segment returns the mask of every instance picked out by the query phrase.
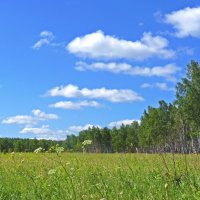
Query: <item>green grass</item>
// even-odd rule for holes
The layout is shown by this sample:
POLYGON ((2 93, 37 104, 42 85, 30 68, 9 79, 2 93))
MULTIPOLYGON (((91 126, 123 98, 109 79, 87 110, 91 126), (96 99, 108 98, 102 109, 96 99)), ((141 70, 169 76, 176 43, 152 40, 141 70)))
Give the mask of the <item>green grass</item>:
POLYGON ((36 154, 32 153, 0 154, 0 199, 11 200, 25 199, 36 200, 48 200, 77 199, 88 200, 92 199, 99 200, 129 200, 142 199, 147 200, 152 199, 167 199, 172 200, 185 199, 189 200, 200 199, 200 162, 197 155, 187 155, 187 161, 188 165, 186 170, 185 158, 184 155, 175 155, 176 173, 173 160, 170 154, 166 156, 166 162, 170 172, 168 172, 161 155, 141 154, 87 154, 63 153, 60 157, 55 154, 47 153, 40 153, 36 154))

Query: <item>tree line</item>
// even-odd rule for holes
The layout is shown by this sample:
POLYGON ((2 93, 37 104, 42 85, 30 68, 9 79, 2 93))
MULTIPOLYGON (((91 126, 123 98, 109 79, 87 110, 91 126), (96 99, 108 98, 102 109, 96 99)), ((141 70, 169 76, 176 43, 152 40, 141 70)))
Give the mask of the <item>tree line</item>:
POLYGON ((45 139, 40 140, 34 139, 30 139, 12 138, 0 138, 0 152, 5 152, 3 153, 12 152, 32 152, 36 149, 40 147, 42 147, 42 149, 49 150, 52 146, 56 146, 57 144, 61 146, 63 145, 63 141, 43 140, 45 139))
POLYGON ((106 127, 102 128, 94 127, 82 131, 77 135, 68 135, 64 141, 39 140, 33 139, 19 139, 0 138, 0 152, 10 152, 14 151, 19 152, 25 151, 29 152, 33 151, 37 148, 41 147, 46 150, 57 144, 65 148, 66 151, 82 151, 84 141, 91 140, 91 144, 83 148, 89 152, 97 152, 101 153, 116 152, 147 152, 152 153, 164 151, 164 152, 193 153, 199 152, 200 148, 200 67, 199 63, 195 61, 191 61, 187 68, 186 74, 176 86, 176 97, 174 101, 170 103, 167 103, 163 100, 159 101, 159 105, 157 108, 150 106, 144 112, 141 118, 140 122, 134 121, 129 125, 122 124, 121 128, 114 127, 110 129, 106 127))

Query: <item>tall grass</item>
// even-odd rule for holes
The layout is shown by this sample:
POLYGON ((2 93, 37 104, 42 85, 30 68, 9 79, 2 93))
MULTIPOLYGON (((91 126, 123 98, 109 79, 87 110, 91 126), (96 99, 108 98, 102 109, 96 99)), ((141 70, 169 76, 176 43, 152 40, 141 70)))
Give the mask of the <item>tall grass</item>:
POLYGON ((37 154, 31 153, 15 154, 0 154, 0 199, 11 200, 25 199, 36 200, 50 200, 75 199, 88 200, 92 199, 101 200, 119 200, 156 199, 160 200, 165 199, 173 200, 184 199, 191 200, 196 199, 200 199, 200 162, 197 155, 187 155, 187 172, 185 166, 184 155, 173 155, 167 154, 164 158, 164 163, 162 156, 150 154, 93 154, 65 153, 58 155, 51 153, 41 153, 37 154))

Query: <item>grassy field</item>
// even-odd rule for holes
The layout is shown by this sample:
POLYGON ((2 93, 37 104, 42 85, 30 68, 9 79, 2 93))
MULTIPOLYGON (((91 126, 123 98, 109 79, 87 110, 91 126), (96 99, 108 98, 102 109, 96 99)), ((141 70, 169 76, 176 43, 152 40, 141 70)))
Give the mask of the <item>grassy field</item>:
POLYGON ((86 154, 64 153, 59 156, 55 154, 47 153, 18 153, 14 154, 0 154, 0 199, 10 200, 11 199, 15 200, 22 199, 38 200, 42 199, 47 200, 53 199, 57 200, 68 199, 77 199, 88 200, 92 199, 101 200, 114 200, 121 199, 125 200, 142 199, 168 199, 172 200, 185 199, 189 200, 196 199, 200 199, 200 163, 198 155, 188 155, 186 159, 183 155, 175 155, 175 159, 172 159, 172 155, 167 155, 165 158, 160 155, 142 154, 86 154), (187 161, 187 166, 185 161, 187 161))

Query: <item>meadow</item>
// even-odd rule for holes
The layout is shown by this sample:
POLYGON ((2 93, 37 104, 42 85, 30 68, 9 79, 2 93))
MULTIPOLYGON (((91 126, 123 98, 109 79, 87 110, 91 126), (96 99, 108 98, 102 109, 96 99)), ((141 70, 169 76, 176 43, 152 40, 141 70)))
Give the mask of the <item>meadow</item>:
POLYGON ((200 163, 198 155, 176 155, 173 157, 170 153, 165 156, 150 154, 98 154, 76 153, 64 153, 60 154, 52 153, 13 153, 9 154, 0 154, 0 199, 11 200, 25 199, 38 200, 78 199, 87 200, 93 199, 98 200, 114 200, 121 199, 125 200, 134 199, 171 199, 200 199, 200 163))

